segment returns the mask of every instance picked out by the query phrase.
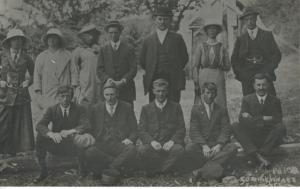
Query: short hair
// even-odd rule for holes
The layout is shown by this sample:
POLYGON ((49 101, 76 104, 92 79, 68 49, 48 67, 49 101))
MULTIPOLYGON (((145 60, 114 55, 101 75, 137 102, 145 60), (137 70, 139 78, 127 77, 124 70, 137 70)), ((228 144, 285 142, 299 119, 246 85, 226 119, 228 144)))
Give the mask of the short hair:
POLYGON ((155 79, 157 80, 153 81, 153 89, 157 87, 164 87, 168 89, 169 87, 169 82, 166 80, 162 78, 158 78, 160 79, 155 79))
POLYGON ((255 74, 252 81, 254 85, 256 79, 259 80, 266 79, 269 84, 272 80, 270 75, 266 73, 257 73, 259 74, 255 74))
POLYGON ((73 88, 69 85, 62 85, 64 86, 60 86, 57 91, 56 94, 56 96, 61 95, 59 94, 70 93, 71 96, 73 96, 74 92, 73 93, 73 88))
POLYGON ((213 82, 205 82, 202 86, 201 93, 202 91, 202 95, 205 91, 205 89, 206 89, 215 93, 216 95, 217 93, 217 87, 215 83, 213 82))

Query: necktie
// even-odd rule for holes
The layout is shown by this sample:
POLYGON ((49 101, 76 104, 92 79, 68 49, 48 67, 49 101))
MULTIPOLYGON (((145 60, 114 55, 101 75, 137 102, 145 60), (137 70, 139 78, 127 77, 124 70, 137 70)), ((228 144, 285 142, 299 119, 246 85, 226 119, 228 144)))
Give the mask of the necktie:
POLYGON ((113 109, 114 111, 114 107, 110 105, 109 108, 110 112, 109 112, 112 117, 114 113, 113 109))
POLYGON ((13 62, 16 63, 17 62, 18 54, 16 51, 14 57, 13 62))
POLYGON ((212 106, 208 105, 208 115, 209 121, 211 118, 211 107, 212 106))
POLYGON ((67 116, 67 111, 65 107, 63 114, 64 119, 68 119, 67 118, 68 114, 67 116))
POLYGON ((114 46, 114 50, 117 51, 117 44, 115 42, 114 46))
POLYGON ((212 66, 213 63, 215 58, 215 54, 213 46, 211 46, 209 52, 209 61, 212 66))
POLYGON ((260 104, 263 105, 264 104, 264 100, 262 99, 260 99, 260 104))
POLYGON ((250 32, 250 37, 253 41, 255 39, 254 35, 254 31, 252 29, 250 32))

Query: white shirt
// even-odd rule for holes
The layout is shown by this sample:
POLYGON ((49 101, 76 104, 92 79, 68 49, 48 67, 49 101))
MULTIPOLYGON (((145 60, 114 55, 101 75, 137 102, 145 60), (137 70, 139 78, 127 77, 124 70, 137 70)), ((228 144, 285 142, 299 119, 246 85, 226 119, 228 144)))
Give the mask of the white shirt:
POLYGON ((158 108, 162 110, 163 110, 163 109, 166 105, 167 104, 167 100, 166 100, 162 103, 158 102, 157 99, 155 99, 155 103, 158 108))
POLYGON ((261 100, 263 103, 264 105, 265 103, 265 101, 267 97, 267 94, 263 96, 262 97, 257 94, 256 95, 257 97, 260 104, 261 104, 261 100))
POLYGON ((117 102, 113 105, 111 105, 106 102, 106 109, 108 113, 112 116, 113 116, 116 110, 116 108, 118 104, 118 102, 117 102))
POLYGON ((62 111, 62 115, 64 116, 65 109, 66 111, 67 116, 69 116, 70 105, 66 108, 65 108, 62 106, 60 106, 60 107, 62 111))
POLYGON ((254 40, 256 38, 258 31, 258 27, 254 28, 253 30, 247 29, 249 35, 252 40, 254 40))
POLYGON ((205 109, 207 113, 209 119, 211 119, 211 114, 213 110, 214 104, 215 103, 211 103, 211 105, 206 104, 208 103, 203 102, 205 109))
POLYGON ((164 41, 168 31, 168 29, 162 31, 162 30, 157 29, 157 31, 156 29, 157 33, 160 43, 163 44, 164 41))
POLYGON ((20 50, 15 50, 11 48, 10 51, 10 55, 11 53, 12 60, 14 60, 17 53, 17 55, 16 59, 18 59, 20 54, 20 50))
POLYGON ((116 42, 111 41, 111 45, 114 50, 118 50, 118 49, 120 45, 120 40, 116 42))

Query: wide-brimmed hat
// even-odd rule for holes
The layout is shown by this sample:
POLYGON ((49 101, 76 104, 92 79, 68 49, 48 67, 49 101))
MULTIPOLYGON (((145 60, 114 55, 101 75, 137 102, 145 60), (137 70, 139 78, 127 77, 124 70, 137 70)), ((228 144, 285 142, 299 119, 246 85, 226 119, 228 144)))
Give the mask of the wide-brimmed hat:
POLYGON ((93 31, 94 32, 98 33, 99 35, 101 33, 94 24, 88 24, 84 26, 78 33, 79 36, 84 33, 93 31))
POLYGON ((218 33, 220 33, 222 31, 222 27, 221 20, 215 19, 207 19, 205 22, 205 26, 204 24, 203 29, 206 33, 208 27, 210 26, 214 26, 218 29, 218 33))
POLYGON ((159 7, 161 8, 157 8, 153 13, 153 16, 167 16, 172 17, 173 15, 172 11, 170 11, 172 10, 166 7, 159 7))
POLYGON ((242 15, 240 15, 239 19, 242 19, 246 17, 246 16, 253 15, 257 15, 255 16, 259 15, 259 12, 253 8, 251 7, 247 7, 246 9, 245 7, 244 13, 243 11, 242 15))
POLYGON ((118 27, 121 32, 124 28, 123 25, 121 25, 119 21, 115 20, 113 20, 109 22, 108 23, 105 27, 105 31, 109 31, 107 30, 111 27, 118 27))
POLYGON ((9 40, 15 37, 22 37, 24 39, 24 43, 29 42, 29 38, 26 37, 22 30, 18 29, 13 29, 9 30, 7 34, 5 39, 2 42, 3 47, 8 47, 8 44, 9 40))
POLYGON ((48 30, 46 34, 42 37, 42 41, 47 45, 47 40, 50 35, 54 35, 58 36, 61 42, 61 44, 64 44, 64 39, 63 35, 59 29, 55 28, 52 28, 48 30))

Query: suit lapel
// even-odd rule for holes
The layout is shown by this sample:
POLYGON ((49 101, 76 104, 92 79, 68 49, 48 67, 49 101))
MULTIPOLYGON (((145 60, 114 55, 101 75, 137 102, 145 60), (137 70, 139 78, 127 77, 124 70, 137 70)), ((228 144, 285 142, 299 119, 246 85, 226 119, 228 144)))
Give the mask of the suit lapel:
POLYGON ((60 128, 58 129, 62 129, 63 117, 62 111, 59 103, 58 105, 57 103, 56 108, 56 114, 57 126, 60 128))
POLYGON ((4 53, 6 57, 7 55, 7 59, 10 66, 13 70, 16 70, 17 66, 16 68, 16 65, 11 56, 11 54, 9 50, 5 50, 4 53))
MULTIPOLYGON (((97 137, 100 137, 102 133, 104 125, 105 113, 106 110, 105 103, 102 103, 98 106, 99 108, 97 112, 99 114, 98 116, 103 119, 100 119, 100 123, 94 123, 96 124, 95 127, 96 129, 98 126, 98 131, 97 129, 95 130, 99 133, 97 133, 97 137)), ((97 121, 99 119, 93 118, 97 121)))
POLYGON ((170 106, 171 106, 169 101, 167 101, 167 103, 163 109, 164 116, 163 118, 163 122, 164 126, 165 124, 168 120, 170 115, 170 110, 169 112, 170 106))
POLYGON ((209 120, 207 112, 203 103, 200 107, 200 111, 202 116, 203 114, 205 118, 208 123, 211 121, 209 120))

